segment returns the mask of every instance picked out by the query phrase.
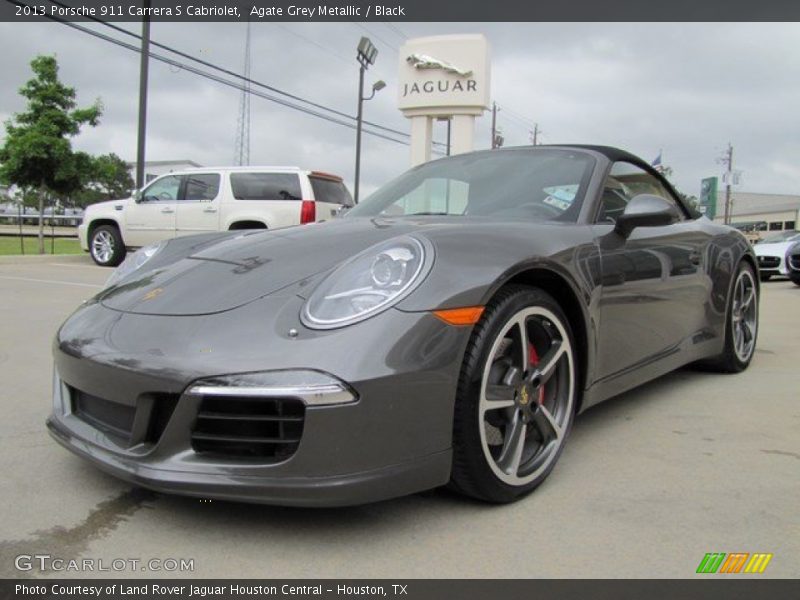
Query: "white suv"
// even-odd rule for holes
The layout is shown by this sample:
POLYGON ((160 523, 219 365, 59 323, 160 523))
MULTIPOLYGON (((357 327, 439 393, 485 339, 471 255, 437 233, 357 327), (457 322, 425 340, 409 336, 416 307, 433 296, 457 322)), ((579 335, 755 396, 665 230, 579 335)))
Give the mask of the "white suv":
POLYGON ((86 209, 82 223, 78 229, 81 246, 100 266, 116 266, 124 259, 127 249, 139 247, 173 237, 208 232, 239 229, 271 229, 330 219, 343 209, 353 206, 352 197, 340 177, 326 173, 302 170, 296 167, 224 167, 193 169, 170 173, 157 178, 130 198, 93 204, 86 209))

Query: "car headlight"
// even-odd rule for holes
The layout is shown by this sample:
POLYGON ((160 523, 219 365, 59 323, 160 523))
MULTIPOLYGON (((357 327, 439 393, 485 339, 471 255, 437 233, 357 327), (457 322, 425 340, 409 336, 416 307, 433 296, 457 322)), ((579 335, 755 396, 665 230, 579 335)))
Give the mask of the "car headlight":
POLYGON ((424 279, 433 263, 433 249, 429 242, 412 237, 400 237, 375 245, 339 266, 322 281, 310 296, 303 309, 301 319, 306 326, 313 329, 333 329, 358 322, 389 308, 410 294, 424 279))
POLYGON ((108 288, 115 284, 128 275, 139 269, 162 249, 166 245, 166 241, 162 241, 157 243, 143 247, 137 251, 127 256, 123 262, 114 270, 112 274, 106 282, 105 288, 108 288))

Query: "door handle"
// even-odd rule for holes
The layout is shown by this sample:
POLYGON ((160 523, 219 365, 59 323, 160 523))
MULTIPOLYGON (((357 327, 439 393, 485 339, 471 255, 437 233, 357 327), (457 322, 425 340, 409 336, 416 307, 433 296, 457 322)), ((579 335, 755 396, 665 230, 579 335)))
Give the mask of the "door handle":
POLYGON ((210 208, 206 208, 202 211, 205 213, 216 213, 218 209, 209 207, 210 208))
POLYGON ((165 214, 169 214, 174 213, 174 210, 170 208, 164 208, 160 211, 165 214))

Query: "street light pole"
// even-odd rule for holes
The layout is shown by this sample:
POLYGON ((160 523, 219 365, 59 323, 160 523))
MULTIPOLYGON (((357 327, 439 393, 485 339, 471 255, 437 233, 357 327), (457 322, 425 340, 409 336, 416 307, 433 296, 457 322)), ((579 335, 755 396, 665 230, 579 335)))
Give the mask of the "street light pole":
POLYGON ((362 36, 357 48, 357 59, 359 63, 359 77, 358 100, 357 121, 356 152, 354 186, 354 202, 357 204, 359 200, 361 143, 363 119, 363 105, 364 101, 369 100, 374 96, 376 92, 385 87, 384 81, 378 81, 373 84, 372 93, 369 97, 365 98, 363 93, 364 81, 364 76, 368 66, 374 64, 378 51, 377 49, 368 38, 362 36))
POLYGON ((361 63, 359 70, 359 87, 358 98, 357 121, 356 153, 355 168, 354 195, 354 201, 357 205, 359 201, 360 171, 361 142, 363 118, 363 101, 364 103, 363 90, 364 78, 366 67, 361 63))

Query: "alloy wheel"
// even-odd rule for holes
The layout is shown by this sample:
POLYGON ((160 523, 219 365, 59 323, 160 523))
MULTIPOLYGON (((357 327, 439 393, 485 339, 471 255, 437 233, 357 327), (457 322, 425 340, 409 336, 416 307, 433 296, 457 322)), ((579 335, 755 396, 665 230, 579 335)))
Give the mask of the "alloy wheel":
POLYGON ((100 263, 106 263, 110 261, 114 253, 114 247, 115 243, 112 235, 107 231, 103 230, 97 232, 92 239, 92 254, 100 263))
POLYGON ((510 485, 518 486, 528 484, 551 465, 564 441, 574 401, 575 371, 573 352, 565 326, 554 313, 542 307, 529 307, 518 312, 504 325, 492 346, 482 376, 479 403, 480 436, 485 458, 497 478, 510 485))
POLYGON ((734 350, 738 359, 743 363, 749 360, 754 350, 757 330, 758 313, 757 308, 757 290, 754 277, 749 269, 742 269, 735 282, 733 293, 733 301, 731 313, 731 329, 733 333, 733 340, 734 350))

